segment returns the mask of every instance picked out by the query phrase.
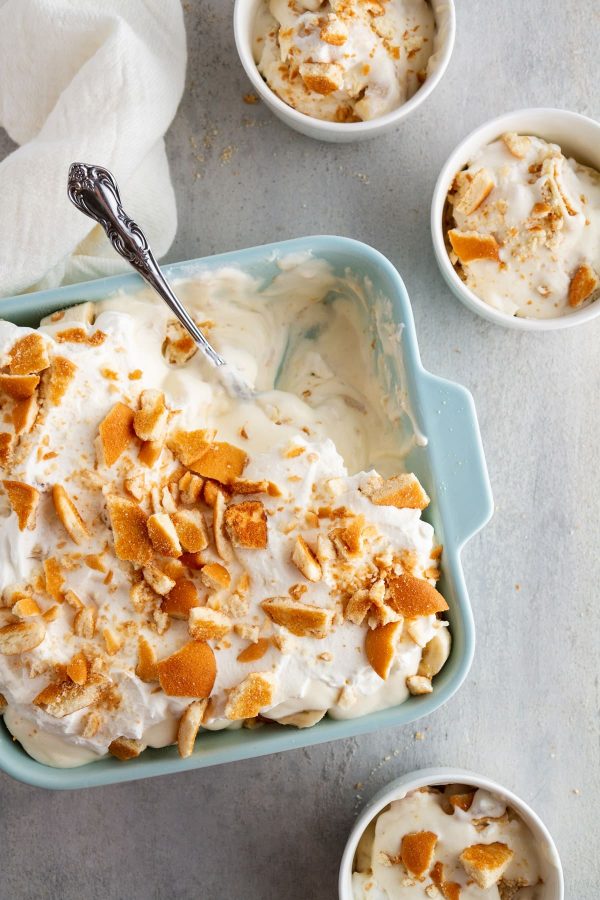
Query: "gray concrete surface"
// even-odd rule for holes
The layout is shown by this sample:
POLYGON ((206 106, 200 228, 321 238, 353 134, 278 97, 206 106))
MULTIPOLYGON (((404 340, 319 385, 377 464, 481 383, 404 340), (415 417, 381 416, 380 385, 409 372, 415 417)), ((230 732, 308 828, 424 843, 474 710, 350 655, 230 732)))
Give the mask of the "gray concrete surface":
MULTIPOLYGON (((234 51, 230 0, 185 2, 190 53, 187 91, 167 141, 179 203, 180 227, 169 259, 182 259, 309 233, 328 232, 356 237, 377 246, 399 267, 412 298, 421 350, 427 368, 467 385, 475 396, 497 507, 493 522, 465 549, 464 562, 477 623, 478 645, 474 667, 463 690, 445 707, 420 724, 339 743, 183 775, 75 793, 51 794, 0 777, 0 895, 3 899, 146 900, 236 898, 247 900, 335 898, 338 859, 357 810, 378 788, 397 775, 430 764, 449 764, 474 769, 503 781, 533 804, 554 834, 564 861, 569 900, 593 900, 600 895, 600 868, 590 838, 598 835, 599 760, 598 707, 599 560, 597 519, 600 484, 597 461, 600 439, 598 350, 600 322, 575 330, 538 336, 507 332, 470 314, 448 293, 436 268, 428 232, 428 207, 436 174, 449 151, 470 129, 495 114, 526 106, 561 106, 600 118, 600 103, 595 66, 600 24, 597 0, 504 0, 503 4, 460 0, 457 43, 447 76, 427 103, 395 133, 369 144, 339 147, 315 143, 288 130, 260 106, 247 106, 241 98, 249 88, 234 51)), ((0 135, 0 156, 12 148, 0 135)))

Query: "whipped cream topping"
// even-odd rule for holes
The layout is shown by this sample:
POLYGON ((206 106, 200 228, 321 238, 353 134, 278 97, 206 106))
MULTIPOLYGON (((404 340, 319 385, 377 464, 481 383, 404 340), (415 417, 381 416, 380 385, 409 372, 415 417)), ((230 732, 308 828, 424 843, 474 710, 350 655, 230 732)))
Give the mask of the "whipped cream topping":
POLYGON ((559 147, 538 137, 509 133, 478 151, 456 178, 448 197, 450 257, 467 286, 489 305, 507 314, 535 318, 548 318, 568 314, 594 301, 600 292, 600 173, 565 156, 559 147))
POLYGON ((443 789, 416 790, 393 802, 370 823, 357 848, 352 879, 354 900, 395 900, 418 897, 441 897, 464 900, 486 897, 502 900, 543 900, 545 895, 542 881, 543 863, 533 834, 519 815, 501 799, 487 791, 462 785, 450 785, 443 789), (467 871, 460 858, 466 849, 477 845, 494 845, 499 855, 503 852, 499 845, 513 853, 504 851, 509 861, 501 864, 494 875, 487 875, 488 887, 481 887, 477 879, 484 880, 487 860, 475 858, 483 874, 477 868, 467 871), (419 876, 410 870, 411 865, 418 867, 430 848, 431 844, 433 848, 426 872, 419 876), (415 852, 414 836, 431 835, 430 845, 415 852), (413 838, 413 853, 403 841, 406 835, 413 838), (458 798, 467 808, 451 804, 450 797, 458 798))
POLYGON ((293 0, 270 0, 259 8, 255 29, 255 56, 259 70, 273 91, 288 104, 299 111, 316 118, 333 121, 357 121, 374 119, 399 107, 416 92, 427 76, 428 63, 434 51, 435 22, 433 12, 426 0, 293 0))
MULTIPOLYGON (((368 492, 382 483, 374 468, 387 475, 401 469, 401 439, 388 418, 364 336, 365 323, 355 298, 320 260, 288 261, 268 289, 236 270, 224 270, 177 284, 179 294, 216 346, 262 393, 253 401, 231 399, 199 352, 192 356, 184 338, 174 330, 167 310, 146 293, 116 295, 90 309, 51 316, 40 327, 50 364, 39 388, 40 411, 31 430, 16 437, 2 477, 34 487, 40 494, 34 526, 22 528, 8 495, 2 495, 0 514, 0 585, 3 601, 1 626, 43 620, 46 635, 37 646, 20 654, 0 655, 0 692, 6 700, 5 723, 33 757, 52 765, 78 765, 105 754, 113 740, 123 737, 154 747, 175 742, 181 717, 194 697, 169 695, 156 680, 138 677, 140 637, 164 660, 190 641, 187 618, 167 615, 160 595, 141 605, 132 602, 132 587, 142 582, 143 567, 116 557, 115 528, 106 507, 114 495, 137 502, 146 514, 172 514, 174 509, 200 509, 210 537, 216 518, 209 501, 187 502, 176 485, 185 469, 167 445, 153 465, 140 464, 137 438, 110 466, 99 443, 99 425, 119 402, 136 411, 143 390, 164 392, 171 434, 202 429, 245 452, 244 482, 268 482, 277 489, 241 495, 221 486, 229 506, 242 501, 261 505, 269 540, 263 549, 230 544, 226 560, 212 539, 189 568, 178 559, 154 559, 176 583, 182 577, 196 588, 200 604, 230 621, 225 634, 210 641, 217 670, 201 726, 207 729, 240 726, 227 707, 233 690, 253 672, 266 675, 273 690, 260 709, 261 716, 302 726, 326 714, 347 718, 401 702, 410 694, 407 680, 421 669, 429 645, 429 680, 441 667, 450 650, 446 624, 434 613, 401 620, 392 666, 384 679, 375 671, 364 645, 368 622, 346 617, 341 600, 375 577, 374 560, 433 585, 438 575, 439 554, 432 527, 421 519, 420 509, 375 504, 368 492), (83 652, 91 672, 109 680, 111 689, 99 702, 58 717, 33 702, 83 652), (265 613, 263 601, 278 597, 328 611, 331 620, 323 637, 295 633, 265 613), (51 488, 63 484, 89 533, 76 545, 57 516, 51 488), (342 575, 329 534, 354 522, 366 524, 358 549, 345 557, 342 575), (299 536, 318 554, 322 577, 310 582, 291 559, 299 536), (59 402, 49 402, 49 383, 59 357, 71 363, 72 375, 59 402), (94 638, 74 632, 78 601, 96 611, 94 638), (227 586, 208 585, 199 567, 214 564, 227 569, 227 586), (62 580, 58 597, 52 595, 43 561, 57 560, 62 580), (19 616, 15 603, 23 594, 37 603, 38 615, 19 616), (242 662, 237 657, 258 643, 263 653, 256 659, 242 662), (171 500, 163 492, 172 483, 171 500)), ((0 360, 5 365, 16 342, 33 331, 0 321, 0 360)), ((13 398, 2 396, 3 408, 9 413, 13 398)), ((14 434, 7 414, 4 434, 14 434)))

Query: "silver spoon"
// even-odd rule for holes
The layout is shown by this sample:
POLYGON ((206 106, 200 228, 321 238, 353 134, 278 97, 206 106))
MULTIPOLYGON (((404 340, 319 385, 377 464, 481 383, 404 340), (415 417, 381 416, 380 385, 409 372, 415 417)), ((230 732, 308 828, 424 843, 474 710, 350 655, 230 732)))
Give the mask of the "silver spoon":
POLYGON ((106 168, 80 163, 72 163, 69 169, 68 180, 68 197, 76 207, 103 227, 115 250, 133 267, 167 304, 205 356, 217 370, 223 385, 231 396, 241 399, 249 399, 256 395, 254 391, 235 369, 230 366, 224 358, 219 355, 196 325, 167 282, 140 227, 126 214, 122 206, 118 186, 112 174, 106 168))

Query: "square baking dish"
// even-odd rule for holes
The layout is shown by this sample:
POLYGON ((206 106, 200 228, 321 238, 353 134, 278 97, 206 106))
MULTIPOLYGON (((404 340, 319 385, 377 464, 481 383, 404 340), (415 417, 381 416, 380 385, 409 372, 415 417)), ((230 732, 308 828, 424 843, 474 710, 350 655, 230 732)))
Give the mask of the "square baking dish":
MULTIPOLYGON (((141 756, 125 763, 111 757, 70 770, 51 768, 32 759, 0 724, 0 769, 26 783, 51 789, 83 788, 190 770, 345 738, 413 722, 436 710, 458 690, 469 670, 475 650, 474 623, 459 556, 464 545, 490 519, 494 506, 472 397, 464 387, 429 374, 421 365, 409 297, 397 271, 385 257, 366 244, 336 236, 313 236, 165 266, 166 277, 172 281, 233 265, 268 285, 279 271, 278 259, 307 253, 327 261, 338 276, 360 283, 368 304, 365 339, 374 339, 375 364, 395 408, 402 432, 426 435, 427 442, 414 442, 405 466, 416 473, 432 500, 423 517, 433 525, 444 548, 440 589, 449 603, 449 620, 453 639, 450 657, 441 672, 434 678, 432 694, 412 697, 400 705, 354 719, 340 720, 326 718, 308 730, 272 725, 253 730, 242 729, 200 733, 193 755, 181 760, 175 747, 145 751, 141 756)), ((142 283, 136 274, 101 279, 81 284, 0 300, 1 317, 22 325, 37 326, 42 316, 82 301, 103 299, 119 290, 135 291, 142 283)))

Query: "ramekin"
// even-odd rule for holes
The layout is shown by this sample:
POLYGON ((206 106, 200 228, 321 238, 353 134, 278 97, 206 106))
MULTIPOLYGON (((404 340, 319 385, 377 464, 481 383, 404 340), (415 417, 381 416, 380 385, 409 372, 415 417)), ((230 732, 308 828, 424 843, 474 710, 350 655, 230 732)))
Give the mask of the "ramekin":
POLYGON ((564 879, 560 858, 552 837, 539 817, 525 802, 510 791, 487 777, 461 769, 436 767, 409 773, 393 781, 376 794, 359 815, 349 836, 341 861, 339 876, 339 900, 353 900, 352 885, 352 871, 354 858, 359 841, 370 822, 391 802, 403 798, 409 792, 422 787, 458 783, 486 789, 505 801, 520 815, 533 834, 539 850, 545 887, 543 900, 564 900, 564 879))
POLYGON ((297 111, 278 97, 267 84, 259 72, 254 57, 252 47, 252 36, 258 7, 265 0, 236 0, 234 10, 234 35, 239 58, 253 87, 266 105, 278 118, 297 131, 309 137, 330 142, 343 143, 369 139, 392 130, 427 99, 441 79, 448 65, 452 53, 455 36, 455 11, 454 0, 430 0, 435 16, 437 30, 432 70, 424 83, 408 101, 388 114, 365 122, 341 123, 320 120, 297 111))
POLYGON ((431 229, 434 251, 442 275, 455 296, 471 310, 489 321, 511 328, 529 331, 544 331, 555 330, 582 324, 600 315, 600 300, 595 301, 582 309, 550 319, 524 318, 510 315, 494 308, 481 299, 460 279, 449 258, 444 239, 444 209, 448 192, 456 174, 464 168, 476 151, 510 131, 537 136, 549 142, 559 144, 564 154, 600 171, 600 123, 582 115, 570 111, 550 108, 531 108, 508 113, 488 121, 473 131, 455 148, 441 170, 434 190, 431 209, 431 229))

